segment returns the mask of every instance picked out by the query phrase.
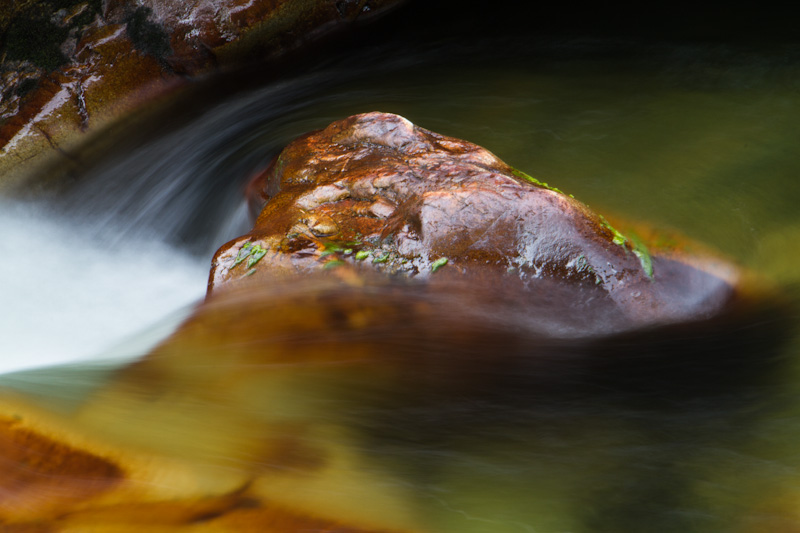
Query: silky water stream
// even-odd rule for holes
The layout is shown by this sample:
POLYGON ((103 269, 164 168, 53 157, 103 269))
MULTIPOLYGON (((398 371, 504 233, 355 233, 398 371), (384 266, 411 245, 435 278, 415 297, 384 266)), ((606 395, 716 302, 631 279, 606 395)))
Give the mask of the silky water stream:
MULTIPOLYGON (((510 61, 496 61, 484 43, 419 50, 393 62, 389 48, 363 52, 344 66, 332 62, 287 81, 237 90, 184 116, 150 140, 143 136, 93 163, 60 198, 24 206, 3 204, 1 246, 6 248, 3 279, 22 281, 3 286, 2 350, 6 372, 29 366, 43 368, 4 375, 4 385, 65 404, 81 402, 84 393, 104 381, 107 369, 142 355, 203 297, 210 255, 223 242, 246 231, 249 223, 241 192, 245 182, 295 136, 352 114, 376 110, 398 113, 423 127, 483 145, 511 164, 565 190, 596 209, 681 230, 761 274, 794 300, 800 286, 800 127, 800 63, 796 50, 784 47, 759 49, 704 45, 647 45, 573 40, 541 43, 510 61), (45 367, 60 360, 68 366, 45 367)), ((553 373, 540 394, 541 379, 517 375, 513 386, 480 397, 407 402, 378 388, 337 416, 363 435, 353 449, 371 470, 401 491, 418 522, 431 532, 555 532, 690 531, 709 532, 800 531, 800 351, 797 314, 780 338, 759 333, 760 320, 694 337, 692 357, 675 353, 682 366, 661 371, 634 364, 623 383, 612 378, 574 392, 572 378, 553 373), (754 361, 749 375, 732 380, 714 365, 734 358, 754 361)), ((191 446, 178 426, 158 438, 191 446)), ((272 409, 256 398, 248 409, 272 409)), ((236 427, 214 428, 236 439, 236 427)), ((226 345, 208 348, 225 357, 226 345)), ((490 356, 492 345, 474 347, 490 356)))

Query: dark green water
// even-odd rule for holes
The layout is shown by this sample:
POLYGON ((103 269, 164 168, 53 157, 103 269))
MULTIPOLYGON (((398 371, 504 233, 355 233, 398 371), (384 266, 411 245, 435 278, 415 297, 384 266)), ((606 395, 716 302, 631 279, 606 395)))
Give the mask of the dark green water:
MULTIPOLYGON (((242 184, 294 136, 352 114, 376 110, 397 113, 426 128, 483 145, 513 165, 576 196, 597 210, 679 229, 763 275, 796 299, 800 282, 800 54, 790 46, 664 45, 571 39, 534 44, 509 60, 485 43, 419 47, 413 56, 385 60, 391 49, 367 50, 353 61, 325 65, 286 83, 233 92, 213 105, 199 96, 202 107, 156 139, 142 141, 96 164, 58 207, 69 217, 122 221, 128 233, 157 235, 207 261, 211 250, 246 229, 239 199, 242 184)), ((724 330, 702 340, 706 360, 763 359, 751 376, 730 386, 715 387, 727 377, 691 363, 669 375, 676 387, 648 387, 651 373, 642 373, 634 390, 611 381, 595 392, 568 393, 573 382, 554 377, 552 397, 508 392, 509 398, 459 399, 451 404, 388 404, 352 423, 364 435, 358 452, 406 494, 414 513, 434 532, 781 532, 800 531, 800 346, 795 335, 800 318, 793 316, 785 339, 752 336, 751 342, 731 345, 724 330), (682 388, 682 381, 708 380, 709 387, 682 388)), ((763 326, 756 317, 729 335, 763 326)), ((43 381, 58 380, 56 371, 38 371, 43 381)), ((82 387, 73 369, 64 378, 82 387)), ((492 47, 522 46, 510 40, 492 47)))

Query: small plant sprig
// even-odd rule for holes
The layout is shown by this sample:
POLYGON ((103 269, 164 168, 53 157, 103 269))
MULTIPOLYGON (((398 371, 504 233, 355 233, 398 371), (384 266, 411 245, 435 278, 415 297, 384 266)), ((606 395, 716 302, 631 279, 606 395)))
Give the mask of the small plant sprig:
POLYGON ((246 266, 249 270, 251 268, 256 264, 266 255, 267 250, 260 245, 249 242, 241 247, 234 261, 232 268, 247 260, 246 266))

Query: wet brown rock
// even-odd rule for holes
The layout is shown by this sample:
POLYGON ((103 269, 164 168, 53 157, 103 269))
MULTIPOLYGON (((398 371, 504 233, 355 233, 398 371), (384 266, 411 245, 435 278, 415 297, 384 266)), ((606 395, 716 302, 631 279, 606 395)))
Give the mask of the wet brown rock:
MULTIPOLYGON (((213 293, 228 284, 253 284, 269 278, 293 276, 325 268, 343 273, 353 269, 374 269, 386 274, 440 281, 467 276, 479 285, 507 286, 510 294, 525 288, 530 294, 563 293, 569 300, 594 301, 593 307, 620 318, 612 330, 658 323, 705 318, 721 310, 737 297, 738 270, 706 254, 688 254, 666 239, 658 247, 656 236, 643 232, 623 234, 581 202, 505 164, 487 150, 473 144, 427 131, 394 114, 371 113, 348 118, 292 142, 249 188, 251 205, 266 202, 251 232, 223 246, 214 257, 208 292, 213 293)), ((586 332, 598 332, 588 319, 586 332)))
POLYGON ((288 1, 194 0, 186 2, 167 0, 127 1, 69 0, 56 3, 48 0, 31 0, 0 9, 0 33, 3 37, 0 66, 0 188, 9 187, 46 163, 70 165, 70 152, 86 133, 95 132, 161 96, 165 96, 203 72, 248 61, 274 59, 336 30, 384 11, 401 0, 339 1, 316 0, 288 1))

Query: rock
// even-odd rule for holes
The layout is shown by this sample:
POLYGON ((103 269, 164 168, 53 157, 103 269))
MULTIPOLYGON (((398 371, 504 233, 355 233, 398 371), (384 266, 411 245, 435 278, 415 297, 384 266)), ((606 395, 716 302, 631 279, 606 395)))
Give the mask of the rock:
POLYGON ((338 29, 381 13, 402 0, 338 1, 315 0, 287 1, 192 0, 187 2, 168 0, 112 0, 104 3, 97 0, 34 0, 12 3, 10 11, 0 14, 0 31, 5 35, 0 55, 0 189, 10 187, 46 163, 71 164, 70 150, 88 133, 95 132, 159 97, 164 97, 203 73, 249 61, 274 59, 338 29))
MULTIPOLYGON (((291 143, 249 187, 250 205, 265 204, 251 232, 222 246, 213 259, 208 291, 212 295, 226 285, 257 284, 268 278, 302 275, 321 269, 363 271, 367 269, 439 283, 461 277, 470 278, 475 285, 505 291, 510 299, 527 290, 526 297, 558 294, 572 302, 555 304, 555 313, 578 312, 578 302, 593 302, 582 307, 581 317, 563 317, 564 333, 604 333, 656 324, 704 319, 717 313, 741 296, 742 274, 731 265, 705 253, 688 253, 685 247, 648 231, 621 233, 605 219, 574 198, 506 164, 480 146, 425 130, 394 114, 367 113, 333 123, 324 130, 310 133, 291 143)), ((538 306, 544 317, 553 315, 538 306)))

